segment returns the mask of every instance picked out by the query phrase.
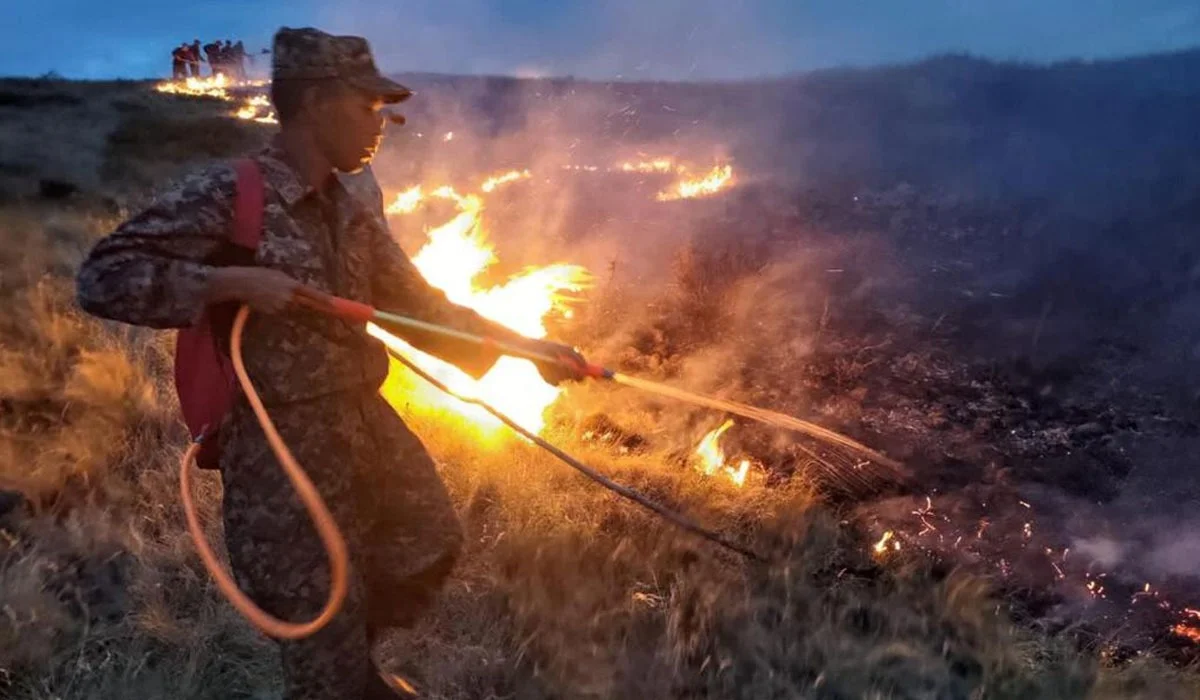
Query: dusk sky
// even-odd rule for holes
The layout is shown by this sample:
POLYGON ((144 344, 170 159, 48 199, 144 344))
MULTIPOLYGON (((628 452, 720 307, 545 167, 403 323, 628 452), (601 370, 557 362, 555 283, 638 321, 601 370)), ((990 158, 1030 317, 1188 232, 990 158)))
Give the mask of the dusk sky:
POLYGON ((647 79, 718 79, 772 75, 840 65, 866 65, 913 60, 936 53, 965 52, 984 57, 1042 62, 1070 58, 1107 58, 1200 46, 1200 3, 1195 0, 795 0, 401 0, 189 0, 184 2, 29 0, 4 0, 0 41, 0 75, 38 75, 53 71, 70 78, 153 77, 169 74, 169 49, 184 39, 242 38, 253 51, 266 47, 278 26, 310 26, 368 37, 383 70, 647 79))

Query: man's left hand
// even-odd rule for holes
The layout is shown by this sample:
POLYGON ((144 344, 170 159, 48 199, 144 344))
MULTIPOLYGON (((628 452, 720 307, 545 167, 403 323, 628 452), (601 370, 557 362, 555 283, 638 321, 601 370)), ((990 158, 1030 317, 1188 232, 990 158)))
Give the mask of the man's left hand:
POLYGON ((588 364, 585 358, 570 346, 552 342, 551 341, 529 341, 530 349, 539 354, 555 358, 558 361, 533 361, 544 381, 556 387, 566 381, 579 381, 587 378, 587 368, 588 364))

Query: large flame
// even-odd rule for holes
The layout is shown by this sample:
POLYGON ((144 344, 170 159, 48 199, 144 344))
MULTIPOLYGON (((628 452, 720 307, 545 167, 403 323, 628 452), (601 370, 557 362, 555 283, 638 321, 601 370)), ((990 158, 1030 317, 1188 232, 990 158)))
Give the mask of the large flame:
MULTIPOLYGON (((476 280, 498 260, 483 223, 483 201, 478 194, 461 194, 447 185, 431 191, 428 196, 454 201, 458 212, 450 221, 428 232, 428 241, 413 257, 414 264, 430 284, 444 292, 450 301, 472 308, 484 316, 531 338, 545 338, 544 320, 553 310, 566 311, 568 300, 563 293, 583 290, 588 275, 583 267, 562 264, 530 269, 495 286, 483 286, 476 280)), ((531 362, 504 357, 478 382, 453 366, 421 352, 373 325, 369 332, 411 358, 419 366, 462 395, 483 399, 535 434, 544 427, 544 410, 558 397, 560 390, 544 382, 531 362)), ((502 425, 479 407, 465 404, 436 391, 422 392, 421 401, 437 408, 453 408, 485 433, 492 433, 502 425)), ((420 186, 400 192, 387 210, 390 215, 415 211, 427 198, 420 186)), ((410 398, 413 387, 385 387, 384 395, 394 402, 410 398)))
MULTIPOLYGON (((487 287, 477 281, 496 261, 495 248, 490 244, 483 218, 483 197, 505 184, 532 177, 530 169, 503 172, 483 180, 479 193, 462 194, 447 185, 427 192, 420 184, 398 193, 387 209, 388 216, 412 213, 431 197, 452 201, 458 210, 450 221, 428 232, 428 241, 412 260, 430 284, 444 292, 451 301, 477 310, 480 314, 532 338, 546 337, 543 320, 553 311, 569 313, 563 293, 582 289, 587 273, 582 267, 562 264, 528 270, 499 285, 487 287)), ((487 375, 477 382, 450 365, 422 353, 373 325, 370 333, 412 357, 423 368, 461 394, 485 400, 534 433, 544 428, 544 410, 557 398, 559 391, 543 382, 531 363, 503 357, 487 375)), ((719 166, 703 178, 692 177, 690 168, 666 157, 622 163, 609 171, 673 174, 682 179, 657 197, 660 201, 710 195, 732 184, 732 166, 719 166)), ((751 467, 749 459, 727 465, 717 442, 730 423, 706 437, 699 452, 705 473, 721 472, 739 486, 743 484, 751 467)), ((500 423, 480 408, 432 392, 422 392, 421 400, 442 407, 450 406, 479 426, 498 429, 500 423)), ((414 386, 385 388, 385 394, 394 400, 411 395, 414 386)), ((595 172, 596 166, 576 166, 572 169, 595 172)), ((453 140, 453 132, 446 132, 444 140, 453 140)))
POLYGON ((695 454, 698 459, 698 468, 705 474, 710 476, 721 472, 738 487, 744 485, 750 466, 750 459, 741 459, 736 466, 727 462, 724 451, 720 444, 721 437, 734 423, 732 419, 725 421, 722 425, 706 434, 697 447, 695 454))

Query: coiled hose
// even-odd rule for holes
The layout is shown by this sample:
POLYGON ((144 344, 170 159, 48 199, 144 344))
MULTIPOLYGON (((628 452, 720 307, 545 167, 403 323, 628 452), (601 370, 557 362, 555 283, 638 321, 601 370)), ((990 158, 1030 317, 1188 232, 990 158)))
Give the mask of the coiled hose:
POLYGON ((215 581, 219 590, 251 624, 265 634, 282 639, 298 639, 310 636, 327 624, 340 610, 347 592, 349 572, 349 559, 345 540, 332 515, 316 488, 281 437, 246 373, 242 357, 242 334, 250 309, 242 305, 235 318, 231 334, 231 357, 238 381, 276 457, 312 520, 328 554, 331 579, 329 596, 322 611, 310 621, 297 623, 279 619, 261 608, 244 593, 218 559, 208 542, 199 520, 191 493, 191 467, 200 448, 200 442, 194 442, 184 454, 180 468, 180 493, 189 531, 203 563, 215 581))

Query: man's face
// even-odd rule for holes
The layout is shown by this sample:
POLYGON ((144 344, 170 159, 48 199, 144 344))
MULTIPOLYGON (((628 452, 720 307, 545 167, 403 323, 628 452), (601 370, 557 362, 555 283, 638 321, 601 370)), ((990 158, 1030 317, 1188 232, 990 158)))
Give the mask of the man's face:
POLYGON ((371 161, 380 145, 383 127, 382 100, 376 97, 348 87, 331 91, 314 108, 319 143, 336 170, 344 172, 356 172, 371 161))

